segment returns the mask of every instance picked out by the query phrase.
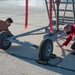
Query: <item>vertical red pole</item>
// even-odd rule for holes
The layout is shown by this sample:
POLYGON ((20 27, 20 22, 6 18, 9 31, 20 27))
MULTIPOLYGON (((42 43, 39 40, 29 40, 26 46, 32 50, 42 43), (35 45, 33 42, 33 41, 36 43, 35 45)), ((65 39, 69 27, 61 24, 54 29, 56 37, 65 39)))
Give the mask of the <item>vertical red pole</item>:
POLYGON ((52 24, 52 0, 48 1, 50 2, 49 5, 49 14, 50 12, 49 18, 49 22, 50 32, 53 33, 52 24))
POLYGON ((56 30, 59 31, 59 9, 60 1, 62 0, 56 0, 57 10, 56 21, 56 30))
POLYGON ((25 3, 26 7, 25 5, 25 30, 28 26, 28 0, 26 0, 25 3))

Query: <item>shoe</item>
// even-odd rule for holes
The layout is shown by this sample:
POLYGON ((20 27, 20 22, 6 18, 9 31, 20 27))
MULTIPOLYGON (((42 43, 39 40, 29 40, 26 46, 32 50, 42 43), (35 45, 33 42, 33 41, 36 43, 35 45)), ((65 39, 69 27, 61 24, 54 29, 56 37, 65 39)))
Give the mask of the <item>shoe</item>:
POLYGON ((75 55, 75 52, 73 52, 72 55, 75 55))

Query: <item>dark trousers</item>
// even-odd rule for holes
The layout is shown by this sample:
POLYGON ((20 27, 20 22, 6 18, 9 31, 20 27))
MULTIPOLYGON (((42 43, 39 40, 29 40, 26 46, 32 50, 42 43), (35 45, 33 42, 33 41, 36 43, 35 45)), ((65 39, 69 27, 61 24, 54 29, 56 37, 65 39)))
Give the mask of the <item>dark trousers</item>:
POLYGON ((74 42, 71 47, 72 50, 75 50, 75 42, 74 42))

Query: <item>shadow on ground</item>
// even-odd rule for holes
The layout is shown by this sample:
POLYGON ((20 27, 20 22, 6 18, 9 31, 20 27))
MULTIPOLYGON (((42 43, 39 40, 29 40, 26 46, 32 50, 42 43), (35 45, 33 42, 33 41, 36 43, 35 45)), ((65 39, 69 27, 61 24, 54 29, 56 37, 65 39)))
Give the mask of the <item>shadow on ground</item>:
MULTIPOLYGON (((20 46, 11 46, 7 51, 6 49, 6 53, 7 53, 17 58, 27 62, 35 65, 49 70, 63 75, 66 75, 65 72, 66 71, 71 72, 71 74, 75 72, 75 62, 72 61, 75 60, 75 56, 73 56, 70 54, 66 56, 66 54, 64 58, 63 57, 61 61, 61 58, 57 57, 56 59, 51 59, 53 58, 50 59, 49 64, 53 64, 51 65, 46 65, 38 64, 37 61, 39 59, 38 56, 38 50, 33 48, 31 48, 24 46, 18 45, 20 46), (62 71, 63 69, 64 71, 64 72, 62 71), (60 71, 59 69, 60 67, 60 71), (53 66, 54 65, 56 66, 53 66), (62 69, 62 67, 63 67, 63 68, 62 69), (65 69, 66 68, 68 69, 65 69)), ((67 50, 65 51, 69 51, 71 50, 67 50)), ((63 53, 64 53, 64 52, 63 51, 63 53)))

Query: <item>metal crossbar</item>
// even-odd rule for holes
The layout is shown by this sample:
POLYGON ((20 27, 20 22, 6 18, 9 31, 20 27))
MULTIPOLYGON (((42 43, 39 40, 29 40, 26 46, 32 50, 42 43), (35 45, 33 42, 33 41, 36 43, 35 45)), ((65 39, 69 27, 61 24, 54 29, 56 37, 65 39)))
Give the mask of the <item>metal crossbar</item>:
MULTIPOLYGON (((17 38, 25 36, 30 35, 30 34, 35 35, 34 31, 35 32, 48 28, 46 27, 48 27, 50 26, 45 26, 45 27, 39 28, 28 32, 24 33, 14 36, 8 38, 6 39, 10 41, 10 42, 19 44, 31 47, 38 48, 38 46, 34 44, 32 44, 28 42, 23 42, 16 39, 14 38, 17 38), (33 32, 34 34, 32 34, 33 32), (15 39, 15 40, 14 41, 14 39, 15 39)), ((38 33, 40 34, 44 33, 42 32, 43 33, 38 33)))

